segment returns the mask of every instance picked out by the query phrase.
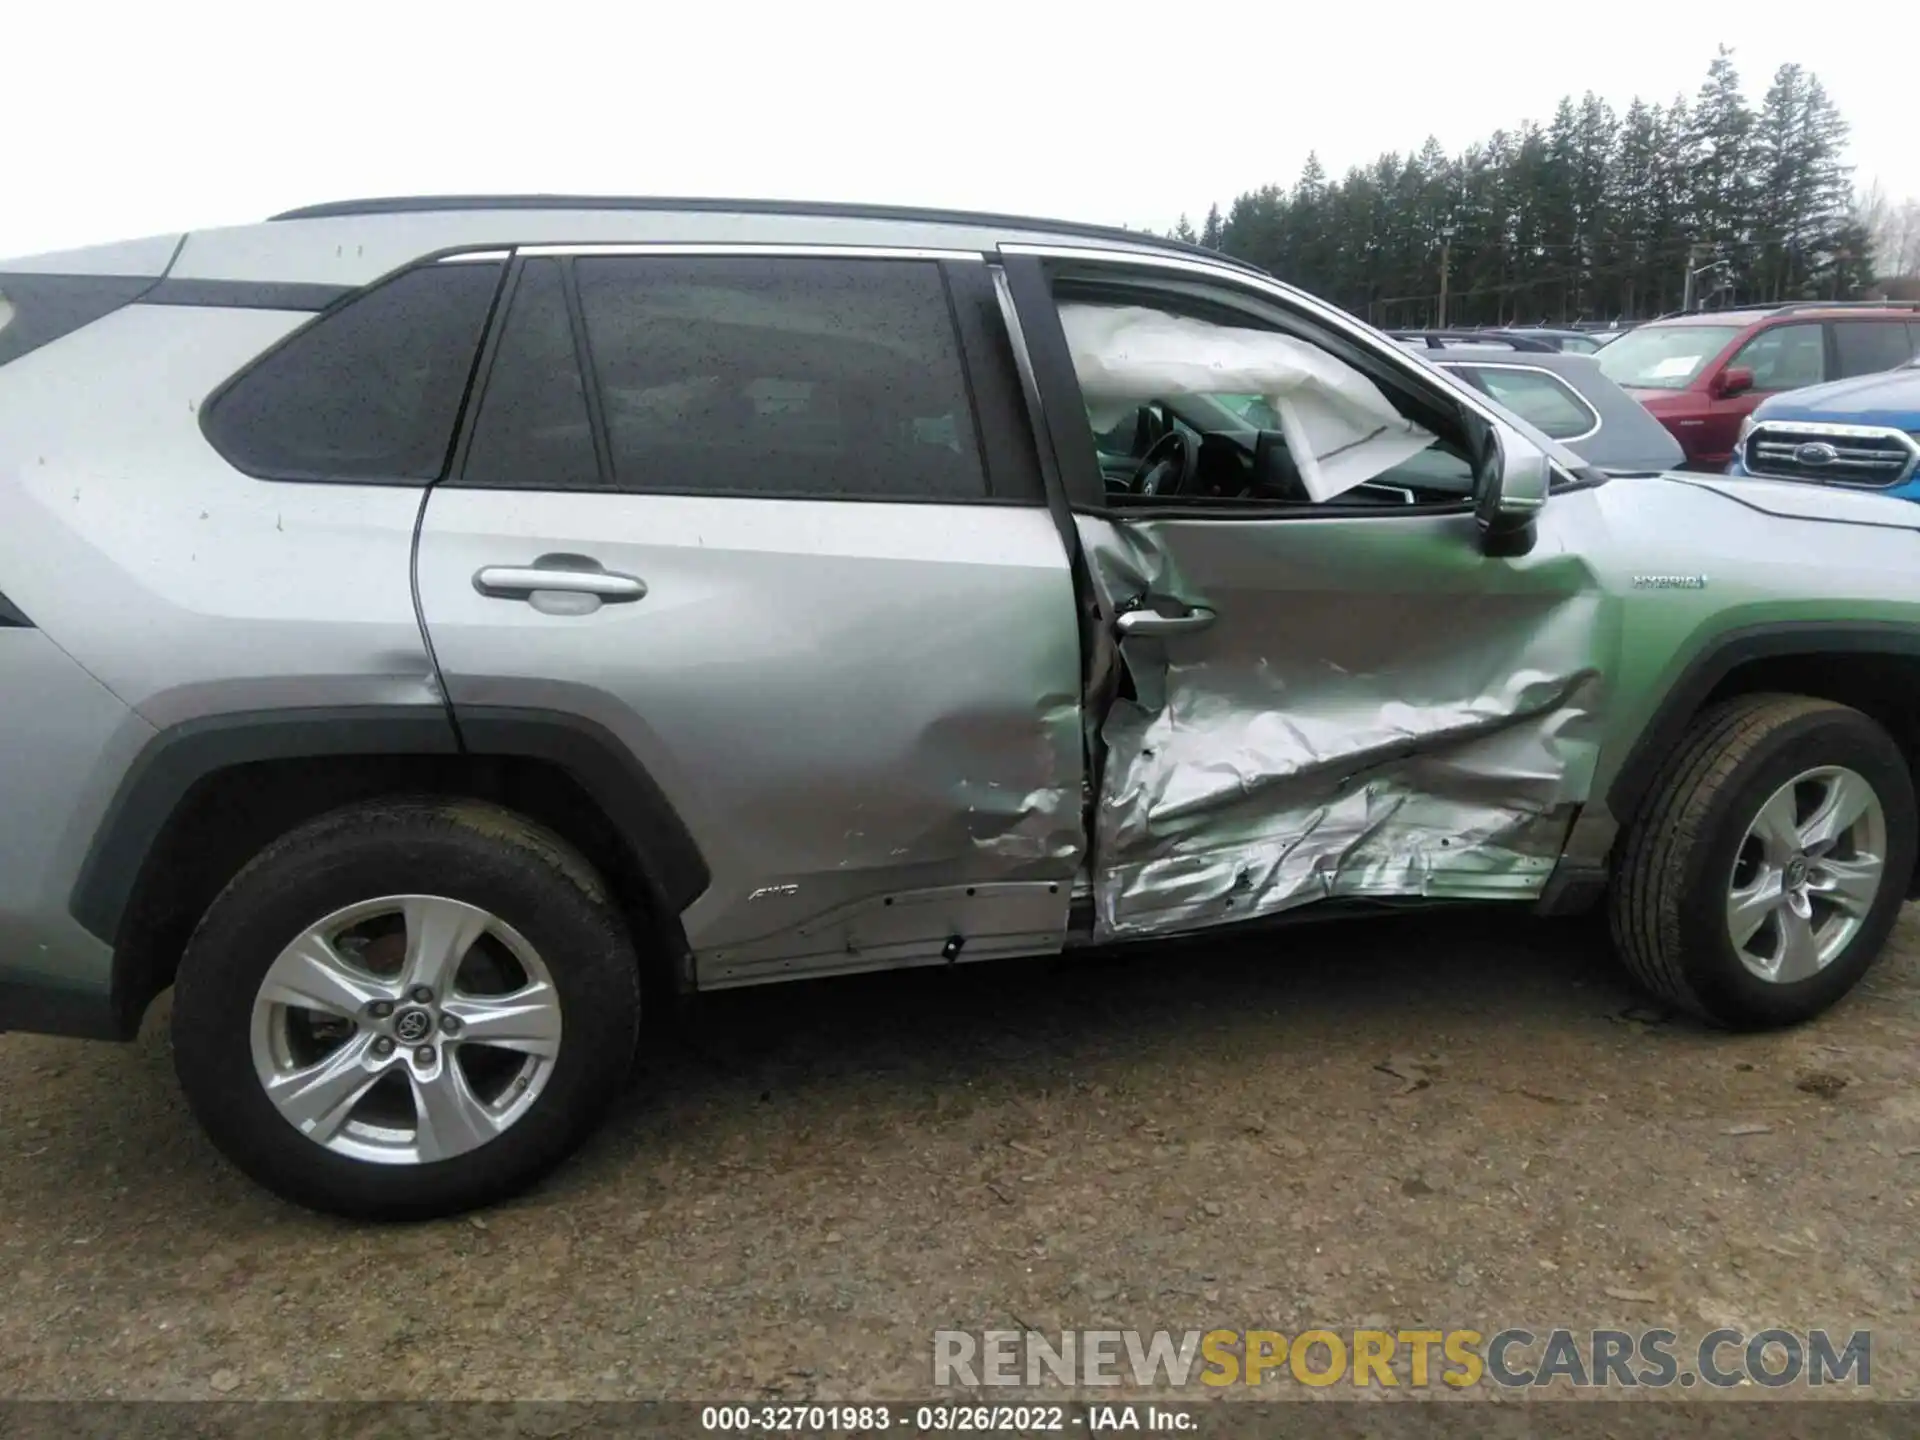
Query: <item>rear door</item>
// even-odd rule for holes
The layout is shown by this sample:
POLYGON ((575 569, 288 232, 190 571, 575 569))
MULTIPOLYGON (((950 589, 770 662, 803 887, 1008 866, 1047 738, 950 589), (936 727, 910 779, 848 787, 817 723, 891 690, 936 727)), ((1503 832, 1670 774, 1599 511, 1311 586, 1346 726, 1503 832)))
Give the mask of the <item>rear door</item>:
POLYGON ((421 529, 417 573, 426 626, 462 729, 527 712, 572 716, 612 733, 647 770, 699 845, 713 881, 682 917, 704 984, 1058 947, 1083 848, 1079 637, 1065 548, 1046 506, 995 301, 979 256, 813 250, 542 247, 518 252, 451 477, 433 491, 421 529))
MULTIPOLYGON (((1007 298, 1018 322, 1111 647, 1098 657, 1092 704, 1101 718, 1093 871, 1098 936, 1164 934, 1252 918, 1332 897, 1532 897, 1550 874, 1594 761, 1604 633, 1600 600, 1580 548, 1596 542, 1597 514, 1581 493, 1550 503, 1530 553, 1494 558, 1480 548, 1470 498, 1491 423, 1473 419, 1443 382, 1326 314, 1303 311, 1210 265, 1006 246, 1007 298), (1111 454, 1103 468, 1094 433, 1121 433, 1128 396, 1200 428, 1197 485, 1147 496, 1111 454), (1286 361, 1338 400, 1299 412, 1253 438, 1243 394, 1216 394, 1221 372, 1258 369, 1269 331, 1307 344, 1286 361), (1322 503, 1305 498, 1296 441, 1312 442, 1317 477, 1325 483, 1376 440, 1364 483, 1322 503), (1345 445, 1317 425, 1344 400, 1374 406, 1345 445), (1254 458, 1281 448, 1301 474, 1269 486, 1254 458), (1140 378, 1143 366, 1159 366, 1166 386, 1140 378)), ((1157 457, 1181 449, 1163 424, 1141 424, 1142 436, 1165 435, 1138 473, 1165 478, 1157 457)))

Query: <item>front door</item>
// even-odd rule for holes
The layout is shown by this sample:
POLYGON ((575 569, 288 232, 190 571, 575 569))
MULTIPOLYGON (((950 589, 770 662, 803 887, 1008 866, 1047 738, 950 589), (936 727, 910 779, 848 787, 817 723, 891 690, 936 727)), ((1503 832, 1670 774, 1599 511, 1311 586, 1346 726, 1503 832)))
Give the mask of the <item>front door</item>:
POLYGON ((1031 352, 1060 464, 1074 495, 1075 523, 1119 656, 1104 708, 1093 866, 1098 930, 1108 937, 1176 931, 1257 917, 1328 897, 1528 897, 1545 885, 1594 762, 1601 607, 1587 567, 1547 522, 1531 554, 1501 559, 1483 553, 1469 505, 1487 426, 1411 363, 1272 297, 1193 273, 1090 260, 1009 256, 1009 289, 1031 352), (1135 432, 1153 447, 1149 455, 1115 455, 1112 447, 1135 432))
POLYGON ((417 566, 420 604, 449 697, 464 730, 514 711, 553 711, 603 727, 644 766, 703 852, 712 883, 682 916, 702 985, 1058 947, 1084 846, 1079 634, 1065 548, 1045 504, 1033 458, 976 414, 1019 403, 1006 352, 983 341, 999 318, 982 263, 901 256, 565 251, 517 255, 454 478, 434 489, 423 519, 417 566))
POLYGON ((1687 439, 1688 453, 1697 467, 1721 472, 1728 464, 1746 418, 1770 395, 1822 383, 1829 377, 1825 326, 1816 320, 1768 326, 1732 354, 1720 374, 1736 369, 1747 369, 1753 377, 1751 388, 1731 397, 1712 393, 1702 425, 1687 439))

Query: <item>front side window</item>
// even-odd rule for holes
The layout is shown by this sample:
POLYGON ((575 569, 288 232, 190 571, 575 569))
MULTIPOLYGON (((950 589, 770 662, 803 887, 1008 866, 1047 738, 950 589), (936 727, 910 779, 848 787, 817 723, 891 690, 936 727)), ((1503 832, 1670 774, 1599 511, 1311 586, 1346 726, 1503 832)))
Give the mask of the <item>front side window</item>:
POLYGON ((440 478, 448 458, 461 404, 503 268, 495 262, 431 264, 412 269, 324 314, 240 374, 207 408, 202 424, 211 443, 236 469, 264 479, 424 483, 440 478))
POLYGON ((1268 505, 1455 503, 1472 491, 1473 464, 1458 437, 1442 435, 1409 415, 1370 377, 1328 350, 1261 318, 1188 297, 1122 299, 1101 284, 1064 281, 1056 294, 1061 324, 1084 404, 1109 502, 1125 504, 1237 501, 1268 505))
POLYGON ((1451 366, 1499 404, 1554 439, 1563 441, 1588 436, 1600 425, 1599 416, 1576 391, 1557 375, 1539 368, 1524 368, 1517 365, 1457 365, 1451 366))
POLYGON ((1900 321, 1843 320, 1834 323, 1838 371, 1836 378, 1848 378, 1897 368, 1914 357, 1915 349, 1906 324, 1900 321))
POLYGON ((1736 326, 1707 324, 1678 324, 1641 327, 1600 348, 1596 357, 1602 372, 1617 385, 1630 389, 1684 390, 1741 331, 1736 326))
POLYGON ((1775 326, 1763 331, 1738 350, 1729 362, 1729 368, 1747 368, 1753 373, 1753 389, 1764 391, 1788 390, 1821 383, 1826 377, 1823 329, 1817 322, 1775 326))
POLYGON ((615 483, 622 489, 830 499, 970 500, 987 493, 970 401, 943 278, 934 261, 787 258, 601 256, 572 262, 615 483))

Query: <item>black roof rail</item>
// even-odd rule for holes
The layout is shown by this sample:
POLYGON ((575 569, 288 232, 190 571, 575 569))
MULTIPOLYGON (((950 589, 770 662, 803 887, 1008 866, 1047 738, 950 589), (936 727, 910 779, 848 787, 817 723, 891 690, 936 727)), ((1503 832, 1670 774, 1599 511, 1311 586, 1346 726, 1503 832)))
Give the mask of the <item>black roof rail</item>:
POLYGON ((880 204, 701 197, 606 196, 554 194, 467 194, 376 197, 320 203, 269 215, 268 222, 480 210, 613 210, 808 216, 1002 228, 1115 241, 1206 258, 1229 267, 1266 276, 1264 269, 1212 248, 1146 232, 1082 222, 993 213, 880 204))

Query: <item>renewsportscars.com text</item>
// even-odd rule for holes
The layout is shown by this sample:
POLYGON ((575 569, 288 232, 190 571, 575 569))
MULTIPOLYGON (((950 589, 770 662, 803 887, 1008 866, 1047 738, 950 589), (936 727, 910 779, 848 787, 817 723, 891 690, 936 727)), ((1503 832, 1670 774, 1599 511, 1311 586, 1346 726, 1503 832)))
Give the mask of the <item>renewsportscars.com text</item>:
POLYGON ((1688 1342, 1672 1329, 1533 1329, 1510 1327, 1488 1332, 1470 1329, 1310 1329, 1290 1335, 1274 1330, 1152 1331, 1088 1330, 1055 1332, 1003 1330, 934 1332, 933 1383, 940 1388, 1077 1386, 1214 1387, 1289 1382, 1312 1387, 1535 1387, 1551 1385, 1620 1388, 1871 1385, 1871 1332, 1716 1329, 1688 1342))

